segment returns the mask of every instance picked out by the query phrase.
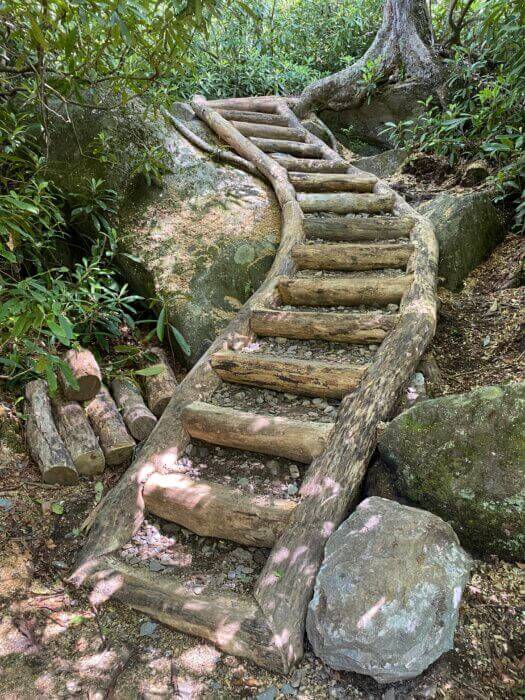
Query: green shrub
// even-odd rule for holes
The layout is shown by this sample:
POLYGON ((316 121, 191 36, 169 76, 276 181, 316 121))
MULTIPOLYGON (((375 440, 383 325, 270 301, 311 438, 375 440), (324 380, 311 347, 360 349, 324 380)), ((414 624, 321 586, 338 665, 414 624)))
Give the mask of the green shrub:
POLYGON ((56 375, 59 368, 67 374, 67 366, 60 360, 59 349, 79 343, 108 349, 108 339, 119 337, 121 324, 132 325, 133 303, 139 298, 128 294, 126 285, 120 286, 110 265, 116 248, 116 233, 108 221, 114 205, 114 193, 105 190, 102 181, 92 181, 87 191, 76 198, 75 205, 65 216, 64 196, 45 179, 45 158, 38 138, 41 128, 28 112, 16 112, 0 109, 0 165, 0 360, 3 378, 20 381, 33 375, 45 376, 52 390, 56 387, 56 375), (64 262, 72 224, 89 218, 98 235, 84 256, 67 266, 64 262))
MULTIPOLYGON (((396 146, 405 146, 447 157, 453 166, 461 161, 484 157, 493 168, 493 181, 498 185, 502 196, 514 199, 522 192, 525 182, 525 123, 523 117, 525 86, 525 43, 523 37, 525 10, 521 3, 504 0, 482 1, 477 3, 470 23, 464 33, 462 45, 456 47, 447 62, 450 72, 447 84, 449 101, 444 109, 431 98, 424 103, 421 115, 414 119, 387 125, 387 130, 396 146)), ((523 202, 519 221, 523 224, 523 202)))
POLYGON ((251 12, 241 11, 234 7, 226 8, 211 24, 209 33, 196 41, 191 52, 191 64, 196 67, 181 78, 175 75, 167 90, 176 98, 186 98, 197 92, 209 98, 269 94, 293 94, 299 92, 312 81, 343 68, 362 54, 373 38, 380 17, 381 3, 377 0, 268 0, 248 3, 251 12))

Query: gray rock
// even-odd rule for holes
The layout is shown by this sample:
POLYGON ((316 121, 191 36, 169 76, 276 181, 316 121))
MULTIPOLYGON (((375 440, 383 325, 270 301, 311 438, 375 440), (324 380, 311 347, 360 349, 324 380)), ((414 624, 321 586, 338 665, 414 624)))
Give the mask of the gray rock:
POLYGON ((391 122, 397 122, 413 118, 424 110, 420 102, 428 98, 428 87, 408 80, 403 82, 390 83, 375 90, 371 100, 366 100, 357 107, 340 111, 322 110, 319 115, 329 128, 333 130, 343 143, 356 139, 386 148, 391 148, 392 144, 385 130, 385 124, 391 122), (349 131, 341 134, 341 128, 349 131))
POLYGON ((504 237, 506 229, 505 218, 493 203, 489 194, 485 192, 473 192, 466 194, 442 193, 429 202, 422 203, 418 208, 419 212, 428 217, 434 225, 435 231, 439 244, 439 275, 443 280, 442 284, 453 291, 461 288, 463 281, 474 268, 485 259, 504 237))
POLYGON ((452 528, 435 515, 384 499, 373 497, 365 500, 328 540, 324 561, 318 575, 313 598, 309 606, 306 626, 309 639, 316 655, 333 668, 369 675, 379 682, 393 682, 417 676, 442 654, 452 648, 462 591, 469 577, 472 560, 462 549, 452 528))
MULTIPOLYGON (((84 110, 72 106, 72 114, 82 151, 69 124, 56 120, 51 131, 49 177, 66 191, 74 194, 82 192, 92 178, 101 179, 118 194, 117 212, 111 221, 118 231, 118 263, 131 287, 147 299, 160 298, 165 300, 171 322, 182 334, 190 346, 191 354, 185 361, 192 365, 217 334, 264 279, 274 257, 280 233, 280 212, 271 188, 260 180, 240 170, 219 165, 194 147, 163 117, 154 115, 137 99, 115 111, 84 110), (157 148, 169 171, 160 182, 147 183, 141 172, 147 155, 157 148), (103 163, 90 157, 100 131, 105 131, 109 158, 103 163)), ((175 111, 186 120, 186 126, 210 142, 215 143, 214 135, 180 103, 175 111)), ((83 233, 92 234, 90 220, 82 222, 83 233)))
POLYGON ((481 554, 496 554, 504 558, 521 559, 525 558, 525 382, 476 389, 468 393, 437 398, 416 405, 393 420, 379 438, 379 449, 382 458, 394 473, 397 491, 412 502, 437 514, 449 521, 465 547, 481 554))
POLYGON ((156 622, 150 620, 141 624, 139 631, 139 636, 152 636, 156 631, 158 626, 156 622))
POLYGON ((276 700, 278 691, 276 686, 272 685, 264 690, 257 694, 256 700, 276 700))
POLYGON ((352 162, 356 167, 382 178, 390 177, 396 173, 401 167, 411 152, 407 149, 391 149, 375 155, 359 159, 352 162))

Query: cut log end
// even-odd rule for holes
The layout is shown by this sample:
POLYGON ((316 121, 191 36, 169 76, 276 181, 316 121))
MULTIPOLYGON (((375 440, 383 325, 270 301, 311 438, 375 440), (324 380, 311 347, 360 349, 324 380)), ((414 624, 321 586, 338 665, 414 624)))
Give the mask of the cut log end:
POLYGON ((92 353, 88 350, 82 348, 78 350, 71 349, 65 353, 64 358, 65 362, 70 366, 72 373, 78 384, 78 388, 72 388, 62 377, 62 385, 64 396, 68 399, 76 401, 85 401, 90 400, 95 397, 99 390, 101 385, 102 377, 100 369, 96 360, 92 353))
POLYGON ((73 485, 77 484, 79 480, 79 476, 77 470, 69 465, 54 465, 46 469, 42 474, 42 479, 43 483, 50 484, 73 485))

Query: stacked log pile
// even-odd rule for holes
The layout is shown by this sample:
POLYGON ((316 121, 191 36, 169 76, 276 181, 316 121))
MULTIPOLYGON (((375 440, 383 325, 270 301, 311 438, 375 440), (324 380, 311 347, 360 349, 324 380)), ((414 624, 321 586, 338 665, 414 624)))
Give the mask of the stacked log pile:
POLYGON ((140 387, 128 378, 118 377, 110 383, 111 392, 102 380, 102 373, 94 356, 89 350, 81 349, 65 352, 64 359, 77 383, 74 387, 61 375, 58 391, 51 397, 46 380, 36 378, 25 386, 25 411, 27 415, 26 431, 28 447, 41 472, 43 481, 50 484, 76 484, 80 475, 100 475, 106 466, 129 465, 136 445, 147 438, 167 405, 177 384, 175 376, 163 351, 157 347, 152 350, 160 370, 157 374, 144 377, 147 406, 142 397, 140 387))

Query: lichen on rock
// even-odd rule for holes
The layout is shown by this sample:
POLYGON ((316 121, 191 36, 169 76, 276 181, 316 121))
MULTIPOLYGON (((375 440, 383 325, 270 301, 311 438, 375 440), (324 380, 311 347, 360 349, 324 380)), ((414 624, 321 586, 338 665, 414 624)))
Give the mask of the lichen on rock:
POLYGON ((525 556, 525 382, 505 385, 481 387, 468 393, 441 397, 418 404, 394 419, 380 437, 379 446, 381 457, 394 471, 397 489, 403 497, 439 515, 450 522, 465 547, 479 554, 496 554, 504 558, 521 559, 525 556))

